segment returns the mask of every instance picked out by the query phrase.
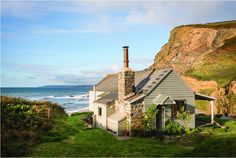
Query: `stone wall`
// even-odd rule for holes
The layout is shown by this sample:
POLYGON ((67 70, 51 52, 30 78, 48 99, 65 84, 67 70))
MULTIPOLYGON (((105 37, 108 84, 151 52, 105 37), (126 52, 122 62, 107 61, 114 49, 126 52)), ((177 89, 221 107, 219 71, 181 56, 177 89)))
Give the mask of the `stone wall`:
POLYGON ((118 74, 118 99, 120 103, 123 103, 126 97, 129 95, 134 93, 135 79, 135 72, 130 69, 126 70, 126 69, 124 70, 118 74))
POLYGON ((140 130, 144 130, 144 125, 142 121, 142 120, 144 116, 144 104, 142 99, 141 101, 137 102, 131 106, 131 118, 130 127, 131 125, 130 131, 131 129, 130 133, 133 130, 137 129, 140 130))
POLYGON ((130 134, 131 135, 133 134, 131 133, 133 129, 144 129, 142 122, 142 121, 144 114, 144 107, 143 100, 139 101, 134 104, 130 104, 130 102, 128 101, 124 101, 124 103, 120 103, 117 101, 115 106, 116 110, 117 111, 121 114, 125 115, 127 119, 126 120, 128 124, 127 127, 126 127, 130 134))

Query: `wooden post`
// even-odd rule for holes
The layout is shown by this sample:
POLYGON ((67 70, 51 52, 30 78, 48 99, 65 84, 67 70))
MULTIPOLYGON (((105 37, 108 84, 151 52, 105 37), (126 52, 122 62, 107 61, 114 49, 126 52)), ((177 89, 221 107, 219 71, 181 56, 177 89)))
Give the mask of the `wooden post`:
POLYGON ((51 108, 49 106, 48 108, 48 112, 47 110, 48 114, 48 121, 50 118, 51 108))
POLYGON ((165 106, 162 105, 163 110, 162 115, 163 113, 163 119, 162 126, 162 130, 165 130, 165 124, 166 120, 165 115, 165 106))
POLYGON ((214 121, 214 101, 212 100, 210 101, 211 107, 211 123, 215 122, 214 121))

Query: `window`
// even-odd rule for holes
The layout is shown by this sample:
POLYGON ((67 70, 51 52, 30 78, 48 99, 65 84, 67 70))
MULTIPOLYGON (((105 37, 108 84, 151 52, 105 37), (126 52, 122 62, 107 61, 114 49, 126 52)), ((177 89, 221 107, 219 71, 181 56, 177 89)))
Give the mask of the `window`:
POLYGON ((102 116, 102 108, 100 106, 98 109, 98 115, 101 116, 102 116))
POLYGON ((176 118, 179 111, 180 112, 182 110, 186 111, 186 101, 184 100, 175 100, 176 104, 172 105, 172 118, 176 118))

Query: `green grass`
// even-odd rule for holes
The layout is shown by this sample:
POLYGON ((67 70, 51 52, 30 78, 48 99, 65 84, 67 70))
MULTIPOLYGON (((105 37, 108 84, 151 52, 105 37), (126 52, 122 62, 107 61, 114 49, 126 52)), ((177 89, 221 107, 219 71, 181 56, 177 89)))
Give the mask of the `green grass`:
POLYGON ((203 134, 204 133, 208 132, 208 135, 198 136, 200 135, 186 136, 182 136, 174 141, 168 143, 155 138, 144 138, 136 137, 126 140, 119 140, 114 136, 106 131, 96 128, 87 128, 84 124, 82 120, 87 114, 78 114, 78 115, 69 117, 66 121, 61 121, 57 128, 49 131, 49 133, 53 131, 63 135, 62 139, 53 140, 48 138, 51 137, 57 137, 57 135, 50 135, 47 137, 47 141, 34 146, 32 154, 25 156, 50 157, 66 157, 70 156, 94 157, 136 157, 179 156, 236 156, 235 151, 230 149, 235 148, 236 142, 236 121, 229 121, 225 124, 230 127, 226 133, 223 129, 208 127, 201 129, 203 134), (182 139, 187 139, 184 144, 182 139))
POLYGON ((208 127, 205 128, 206 131, 210 131, 212 133, 208 138, 204 140, 199 144, 195 145, 195 148, 190 152, 185 154, 186 157, 186 155, 199 157, 204 156, 204 157, 211 156, 218 156, 222 157, 229 156, 236 156, 236 121, 227 121, 225 124, 225 126, 229 127, 228 131, 227 129, 218 128, 208 127))
POLYGON ((195 100, 195 107, 200 110, 203 111, 207 111, 209 101, 201 100, 195 100))
POLYGON ((35 146, 32 154, 27 156, 48 157, 54 157, 61 156, 59 157, 74 156, 107 156, 105 157, 114 156, 118 156, 122 157, 127 156, 173 156, 180 155, 190 150, 191 148, 174 143, 166 143, 154 138, 134 138, 127 140, 119 140, 111 134, 106 131, 97 128, 93 128, 89 129, 81 125, 81 119, 86 115, 82 114, 81 115, 73 116, 69 117, 66 122, 61 122, 60 125, 63 126, 68 123, 72 127, 64 127, 70 129, 74 129, 73 131, 69 130, 65 130, 64 132, 60 130, 61 134, 66 136, 60 140, 48 142, 45 142, 35 146))
POLYGON ((236 26, 236 20, 232 20, 230 21, 214 22, 214 23, 198 24, 182 25, 175 28, 187 26, 191 27, 202 28, 207 28, 220 29, 224 29, 235 28, 236 26))
POLYGON ((223 87, 229 84, 232 80, 236 79, 236 52, 232 52, 230 53, 216 53, 210 54, 204 58, 204 59, 202 62, 186 72, 185 75, 201 80, 214 80, 218 83, 218 87, 223 87))
POLYGON ((201 89, 200 88, 199 93, 207 95, 209 95, 215 90, 213 89, 201 89))
MULTIPOLYGON (((195 107, 198 109, 203 111, 207 111, 208 107, 209 101, 203 100, 195 100, 195 107)), ((209 95, 215 90, 213 89, 201 89, 200 88, 199 93, 207 95, 209 95)))

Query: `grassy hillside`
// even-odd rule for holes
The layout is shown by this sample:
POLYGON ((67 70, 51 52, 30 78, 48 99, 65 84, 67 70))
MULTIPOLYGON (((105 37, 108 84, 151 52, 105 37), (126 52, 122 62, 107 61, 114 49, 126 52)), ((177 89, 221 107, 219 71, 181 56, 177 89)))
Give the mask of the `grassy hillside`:
POLYGON ((1 156, 21 156, 27 154, 30 150, 31 146, 40 142, 42 133, 46 132, 56 125, 58 120, 65 119, 67 116, 64 111, 62 107, 56 104, 48 102, 43 102, 29 101, 24 99, 18 98, 13 98, 1 96, 1 152, 1 156))
MULTIPOLYGON (((195 157, 210 157, 215 156, 220 157, 231 156, 235 157, 236 155, 236 121, 228 121, 224 123, 228 128, 229 129, 225 129, 208 127, 203 128, 205 132, 210 132, 210 135, 199 143, 196 143, 194 148, 191 152, 187 153, 184 154, 187 155, 195 157)), ((198 139, 198 137, 193 138, 196 139, 198 139)))
POLYGON ((208 28, 221 29, 236 28, 236 20, 231 20, 233 21, 226 21, 218 22, 210 23, 202 24, 198 24, 182 25, 175 28, 181 27, 185 27, 187 26, 191 27, 204 28, 208 28))
POLYGON ((211 53, 205 56, 205 57, 200 64, 198 64, 186 72, 185 75, 201 80, 213 80, 217 81, 219 87, 224 87, 230 83, 231 81, 236 79, 236 51, 229 53, 230 52, 225 52, 221 51, 223 52, 217 52, 211 53))

